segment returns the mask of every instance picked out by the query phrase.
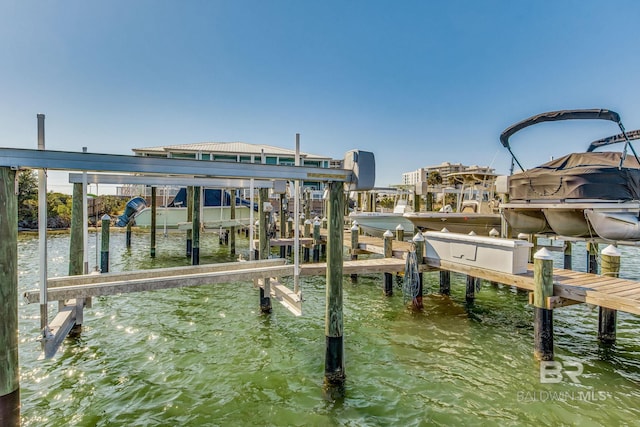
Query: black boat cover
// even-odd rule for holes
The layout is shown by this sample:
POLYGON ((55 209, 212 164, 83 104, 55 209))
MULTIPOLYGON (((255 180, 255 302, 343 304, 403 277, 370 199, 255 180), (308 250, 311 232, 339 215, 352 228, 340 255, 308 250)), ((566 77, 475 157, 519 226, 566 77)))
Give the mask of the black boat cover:
POLYGON ((586 153, 573 153, 551 161, 532 169, 512 175, 509 179, 509 191, 510 201, 585 199, 618 200, 624 201, 633 200, 640 200, 640 166, 634 156, 627 156, 622 168, 619 169, 621 152, 588 152, 586 153))

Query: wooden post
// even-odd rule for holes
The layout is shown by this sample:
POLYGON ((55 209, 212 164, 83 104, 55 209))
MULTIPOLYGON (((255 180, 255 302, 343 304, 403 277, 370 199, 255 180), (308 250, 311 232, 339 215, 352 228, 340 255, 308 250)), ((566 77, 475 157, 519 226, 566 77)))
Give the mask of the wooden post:
POLYGON ((598 244, 591 242, 587 242, 588 258, 588 272, 594 274, 598 274, 597 254, 598 252, 598 244))
MULTIPOLYGON (((188 186, 187 189, 186 205, 187 209, 187 222, 193 223, 193 202, 194 186, 188 186)), ((192 235, 193 237, 192 229, 188 229, 186 233, 186 257, 191 258, 192 256, 192 244, 193 246, 192 235)))
POLYGON ((450 271, 445 270, 441 270, 440 273, 440 294, 443 295, 450 295, 450 271))
POLYGON ((405 231, 402 225, 400 224, 398 224, 395 229, 396 233, 396 240, 401 242, 404 241, 404 231, 405 231))
POLYGON ((572 268, 572 243, 569 241, 565 241, 564 244, 564 269, 571 270, 572 268))
POLYGON ((0 172, 0 224, 0 264, 0 316, 2 320, 0 324, 0 426, 20 426, 20 397, 18 343, 18 281, 17 258, 17 190, 16 172, 6 167, 1 167, 0 172))
POLYGON ((433 193, 429 192, 426 195, 426 211, 431 212, 429 211, 433 211, 433 193))
POLYGON ((548 308, 547 299, 553 296, 553 259, 548 249, 542 248, 534 254, 534 295, 533 299, 534 309, 534 355, 538 360, 545 361, 553 360, 554 356, 553 345, 553 310, 548 308))
MULTIPOLYGON (((419 230, 414 237, 413 242, 415 246, 416 253, 416 257, 419 265, 424 264, 425 245, 425 241, 424 237, 419 230)), ((413 300, 413 304, 414 308, 419 309, 423 309, 423 273, 419 273, 418 294, 413 300)))
MULTIPOLYGON (((230 253, 231 256, 235 256, 236 252, 236 229, 235 225, 231 225, 229 232, 229 241, 228 241, 230 253)), ((233 189, 229 192, 231 193, 230 202, 230 216, 231 220, 236 220, 236 191, 237 190, 233 189)))
POLYGON ((83 202, 82 198, 83 192, 82 187, 82 183, 74 183, 73 186, 71 223, 70 238, 69 269, 68 271, 69 275, 83 275, 83 255, 84 251, 83 244, 83 202))
POLYGON ((157 214, 157 187, 153 186, 151 189, 151 242, 150 255, 153 259, 156 255, 156 236, 157 214))
POLYGON ((346 379, 344 361, 343 324, 343 291, 342 287, 343 259, 343 234, 344 218, 343 214, 345 201, 344 199, 343 184, 339 182, 328 183, 329 191, 328 214, 329 221, 328 228, 327 266, 326 273, 326 304, 325 327, 326 345, 325 368, 325 385, 341 387, 346 379))
POLYGON ((292 238, 294 234, 294 228, 293 230, 294 223, 293 225, 294 219, 291 217, 290 216, 287 220, 287 236, 288 238, 292 238))
POLYGON ((529 253, 530 257, 529 262, 532 263, 534 262, 534 254, 536 253, 537 249, 537 236, 533 234, 532 234, 530 235, 529 235, 527 240, 531 243, 533 244, 529 253))
MULTIPOLYGON (((87 220, 84 216, 84 212, 83 183, 74 183, 72 201, 72 212, 70 236, 69 268, 68 272, 70 276, 84 274, 84 228, 87 220)), ((83 311, 86 301, 90 304, 91 298, 85 299, 76 299, 76 319, 73 329, 77 331, 81 329, 81 325, 83 321, 83 311)), ((65 301, 58 301, 59 310, 65 307, 65 301)), ((128 227, 130 227, 130 221, 128 227)))
MULTIPOLYGON (((358 258, 357 251, 359 247, 359 228, 357 222, 353 220, 353 224, 350 230, 351 234, 351 257, 350 255, 351 260, 357 260, 358 258)), ((358 277, 355 273, 351 275, 351 279, 352 283, 356 283, 358 277)))
POLYGON ((311 213, 310 215, 311 208, 310 204, 311 204, 310 190, 308 188, 304 193, 304 211, 305 217, 306 219, 310 219, 311 213))
POLYGON ((414 201, 413 199, 414 204, 413 209, 414 207, 414 212, 420 212, 421 206, 421 204, 420 195, 418 195, 414 187, 413 195, 414 201))
MULTIPOLYGON (((616 342, 616 331, 617 311, 613 309, 599 307, 599 319, 598 338, 602 343, 609 344, 616 342)), ((601 253, 601 265, 602 275, 610 277, 619 277, 621 253, 615 246, 609 244, 601 253)))
POLYGON ((106 274, 109 270, 109 250, 110 228, 110 224, 111 218, 106 213, 101 219, 101 272, 106 274))
POLYGON ((475 296, 476 278, 472 276, 468 275, 466 277, 466 292, 465 299, 466 297, 466 302, 470 304, 474 302, 475 296))
MULTIPOLYGON (((268 259, 270 252, 270 240, 268 234, 268 218, 271 212, 264 208, 268 202, 268 188, 259 188, 259 205, 260 209, 259 216, 259 259, 268 259)), ((260 309, 262 313, 270 313, 272 310, 270 295, 270 278, 264 278, 264 286, 260 290, 260 309)))
POLYGON ((127 222, 125 239, 126 248, 129 249, 131 248, 132 228, 132 221, 127 222))
POLYGON ((199 251, 200 247, 200 226, 201 220, 200 215, 201 193, 201 186, 193 186, 193 199, 189 202, 191 202, 191 208, 189 208, 192 212, 192 265, 199 265, 200 261, 199 251))
MULTIPOLYGON (((384 257, 387 258, 392 258, 392 245, 394 234, 388 229, 383 235, 384 257)), ((393 296, 393 274, 385 272, 384 275, 384 296, 393 296)))
POLYGON ((313 238, 314 244, 313 261, 315 262, 319 262, 320 260, 320 230, 321 224, 319 220, 320 219, 316 219, 313 224, 313 238))
MULTIPOLYGON (((310 238, 311 236, 311 225, 312 223, 310 219, 306 219, 304 222, 304 237, 306 238, 310 238)), ((310 260, 310 249, 308 245, 303 246, 303 262, 309 262, 310 260)))
MULTIPOLYGON (((282 240, 287 237, 288 233, 287 211, 288 207, 286 199, 286 194, 280 194, 279 207, 279 236, 282 240)), ((286 258, 287 247, 283 245, 279 248, 280 252, 280 258, 286 258)))

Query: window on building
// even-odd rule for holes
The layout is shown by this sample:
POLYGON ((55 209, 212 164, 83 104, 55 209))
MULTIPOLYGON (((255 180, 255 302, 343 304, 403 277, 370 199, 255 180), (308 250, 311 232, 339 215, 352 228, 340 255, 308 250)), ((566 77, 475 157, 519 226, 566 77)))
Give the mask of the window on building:
POLYGON ((236 162, 237 160, 237 156, 235 155, 214 155, 212 160, 219 161, 232 162, 236 162))
POLYGON ((196 157, 196 153, 170 153, 170 157, 172 158, 187 159, 195 159, 196 157))

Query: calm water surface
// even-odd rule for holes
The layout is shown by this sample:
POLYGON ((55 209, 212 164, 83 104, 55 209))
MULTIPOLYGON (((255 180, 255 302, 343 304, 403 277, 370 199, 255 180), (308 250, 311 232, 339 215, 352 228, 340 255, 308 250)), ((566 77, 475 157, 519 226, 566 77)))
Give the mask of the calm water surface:
MULTIPOLYGON (((538 365, 533 358, 532 310, 527 304, 527 294, 508 287, 484 284, 472 308, 464 305, 464 277, 452 274, 452 298, 437 296, 438 273, 425 274, 427 292, 424 312, 414 312, 404 306, 400 288, 390 299, 381 295, 382 275, 362 276, 354 286, 347 276, 344 282, 344 337, 347 380, 345 398, 333 399, 323 396, 325 278, 302 279, 304 316, 296 318, 274 301, 271 315, 260 315, 258 291, 249 283, 235 283, 97 298, 86 312, 82 335, 67 339, 55 359, 39 360, 39 305, 19 305, 22 417, 24 426, 228 426, 277 425, 307 426, 554 425, 639 425, 640 413, 640 318, 620 313, 618 317, 618 343, 610 349, 597 344, 597 308, 580 304, 554 311, 556 360, 564 363, 581 362, 585 368, 577 384, 564 377, 560 383, 541 383, 538 365)), ((181 233, 159 238, 156 260, 149 259, 149 234, 134 234, 132 251, 125 250, 124 233, 111 234, 111 272, 188 265, 181 233)), ((37 288, 38 237, 19 235, 19 292, 37 288)), ((49 276, 64 276, 68 271, 69 235, 57 235, 49 237, 49 276)), ((201 263, 232 261, 226 248, 219 246, 216 236, 205 235, 201 250, 201 263)), ((639 280, 638 249, 623 248, 622 276, 639 280)), ((585 246, 575 245, 573 267, 584 272, 585 246)), ((96 235, 90 235, 91 266, 95 265, 96 235)), ((239 249, 247 258, 247 240, 239 240, 239 249)), ((555 265, 561 267, 560 253, 555 265)))

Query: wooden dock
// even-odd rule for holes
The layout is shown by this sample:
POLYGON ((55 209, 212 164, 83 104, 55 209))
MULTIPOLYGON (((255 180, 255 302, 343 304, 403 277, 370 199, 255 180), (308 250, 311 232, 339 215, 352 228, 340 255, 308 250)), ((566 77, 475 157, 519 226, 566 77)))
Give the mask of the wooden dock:
MULTIPOLYGON (((131 272, 63 277, 48 279, 48 300, 52 301, 172 288, 257 279, 267 277, 285 277, 293 275, 293 264, 285 265, 285 260, 273 258, 268 260, 218 264, 190 267, 169 268, 131 272)), ((553 269, 553 296, 549 303, 551 308, 578 303, 586 303, 633 314, 640 315, 640 282, 563 269, 553 269)), ((419 268, 423 272, 445 270, 511 286, 528 291, 534 291, 533 265, 529 264, 527 274, 510 274, 436 259, 424 258, 424 264, 419 268)), ((360 274, 397 273, 404 271, 406 254, 413 244, 393 240, 393 258, 370 258, 352 261, 344 260, 343 275, 360 274)), ((382 239, 368 236, 359 236, 357 254, 384 255, 382 239)), ((326 275, 327 263, 300 264, 300 276, 326 275)), ((28 291, 24 296, 26 302, 36 304, 39 300, 39 291, 28 291)), ((283 239, 272 239, 272 246, 279 246, 286 243, 283 239)), ((345 231, 344 242, 350 242, 350 231, 345 231)))

